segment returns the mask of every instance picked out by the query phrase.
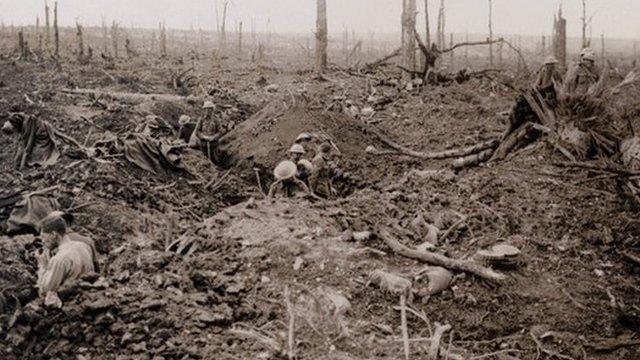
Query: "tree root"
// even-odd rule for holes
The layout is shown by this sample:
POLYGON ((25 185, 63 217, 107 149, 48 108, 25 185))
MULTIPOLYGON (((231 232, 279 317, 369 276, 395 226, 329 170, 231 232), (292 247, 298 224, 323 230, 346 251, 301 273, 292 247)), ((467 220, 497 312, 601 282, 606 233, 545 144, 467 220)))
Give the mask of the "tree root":
POLYGON ((415 250, 405 246, 392 237, 388 230, 384 229, 380 229, 378 234, 385 243, 396 253, 402 256, 426 262, 432 265, 441 266, 448 269, 466 272, 473 274, 481 278, 495 282, 501 282, 506 280, 506 276, 487 267, 485 267, 473 261, 456 259, 453 259, 443 255, 431 252, 415 250))

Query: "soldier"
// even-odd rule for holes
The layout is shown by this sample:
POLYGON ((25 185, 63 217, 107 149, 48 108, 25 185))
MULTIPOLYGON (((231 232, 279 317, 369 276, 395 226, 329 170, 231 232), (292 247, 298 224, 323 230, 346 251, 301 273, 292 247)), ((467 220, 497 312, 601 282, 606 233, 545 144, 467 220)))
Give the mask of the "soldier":
POLYGON ((316 194, 327 198, 335 193, 335 190, 333 189, 331 180, 330 157, 331 145, 325 141, 318 148, 317 154, 312 160, 312 165, 313 167, 312 172, 309 177, 309 183, 312 191, 316 194))
POLYGON ((45 304, 54 306, 61 307, 61 302, 57 295, 59 288, 81 278, 82 276, 97 272, 97 253, 93 242, 90 238, 67 232, 67 225, 62 212, 54 211, 41 221, 41 234, 44 245, 43 249, 35 255, 38 265, 38 276, 37 285, 40 296, 46 296, 45 304), (50 254, 54 250, 55 254, 52 258, 50 254))
POLYGON ((206 119, 212 122, 213 124, 212 130, 214 134, 218 133, 222 130, 220 122, 218 118, 214 116, 214 112, 216 108, 215 104, 211 101, 205 101, 203 107, 205 111, 205 119, 206 119))
POLYGON ((558 61, 553 55, 546 58, 543 66, 539 72, 535 85, 535 87, 545 100, 548 105, 553 109, 558 106, 556 87, 562 83, 563 79, 557 67, 558 61))
POLYGON ((302 157, 305 153, 304 147, 298 143, 294 143, 288 151, 290 155, 290 160, 295 163, 298 163, 302 158, 302 157))
POLYGON ((268 195, 268 198, 272 198, 277 195, 281 195, 288 197, 294 196, 297 190, 301 190, 307 194, 311 194, 309 189, 302 181, 297 178, 297 167, 295 163, 288 160, 286 160, 279 163, 274 170, 274 175, 276 180, 270 187, 268 195))
POLYGON ((565 81, 565 93, 572 95, 583 95, 587 93, 590 87, 598 82, 600 78, 599 72, 595 65, 595 54, 589 47, 582 50, 580 57, 580 62, 573 67, 567 74, 565 81))

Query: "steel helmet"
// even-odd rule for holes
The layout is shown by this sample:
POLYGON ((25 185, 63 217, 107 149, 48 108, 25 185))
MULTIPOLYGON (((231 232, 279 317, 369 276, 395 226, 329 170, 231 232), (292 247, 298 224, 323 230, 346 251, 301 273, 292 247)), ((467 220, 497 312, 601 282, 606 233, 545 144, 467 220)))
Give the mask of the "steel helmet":
POLYGON ((304 132, 304 133, 299 134, 295 141, 295 142, 306 141, 307 141, 312 139, 312 135, 308 133, 304 132))
POLYGON ((305 171, 310 172, 313 170, 313 166, 311 162, 309 160, 305 159, 300 159, 297 164, 298 168, 303 168, 305 171))
POLYGON ((181 115, 179 119, 179 123, 180 125, 184 125, 190 122, 192 118, 186 115, 181 115))
POLYGON ((212 101, 205 101, 203 107, 203 109, 211 109, 215 108, 215 106, 212 101))
POLYGON ((595 61, 595 54, 593 50, 589 48, 584 48, 581 52, 580 57, 582 58, 580 59, 586 60, 595 61))
POLYGON ((557 64, 558 62, 559 61, 555 58, 556 57, 552 55, 550 56, 549 56, 545 59, 544 64, 545 65, 557 64))
POLYGON ((297 168, 296 164, 291 161, 286 160, 279 163, 274 170, 274 175, 277 180, 285 180, 293 178, 297 172, 297 168))
POLYGON ((295 145, 294 143, 288 151, 289 153, 300 154, 305 154, 305 151, 303 146, 299 144, 296 143, 295 145))

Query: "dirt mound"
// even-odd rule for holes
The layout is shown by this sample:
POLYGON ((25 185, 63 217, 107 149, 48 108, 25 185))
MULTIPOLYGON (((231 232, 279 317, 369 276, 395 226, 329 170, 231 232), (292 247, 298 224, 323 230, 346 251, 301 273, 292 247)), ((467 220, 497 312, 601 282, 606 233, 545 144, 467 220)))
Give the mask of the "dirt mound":
MULTIPOLYGON (((358 121, 343 114, 329 113, 311 109, 303 104, 298 104, 292 107, 287 107, 281 102, 276 101, 269 104, 255 114, 227 135, 221 140, 222 150, 227 156, 230 165, 246 159, 260 168, 272 169, 279 161, 287 157, 287 151, 300 133, 307 132, 329 137, 338 146, 343 158, 349 159, 361 157, 364 153, 365 136, 358 121)), ((307 149, 307 157, 312 157, 315 153, 315 149, 307 149)))

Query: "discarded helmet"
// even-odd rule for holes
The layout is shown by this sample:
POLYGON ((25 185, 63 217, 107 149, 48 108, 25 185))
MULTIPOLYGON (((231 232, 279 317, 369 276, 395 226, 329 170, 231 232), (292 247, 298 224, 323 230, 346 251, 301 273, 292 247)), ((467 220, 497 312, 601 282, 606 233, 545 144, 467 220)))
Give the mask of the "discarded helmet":
POLYGON ((293 178, 297 172, 297 168, 296 164, 291 161, 286 160, 279 163, 274 170, 274 175, 277 180, 285 180, 293 178))
POLYGON ((552 55, 550 56, 549 56, 545 59, 544 64, 547 65, 557 64, 558 62, 559 61, 555 58, 556 57, 552 55))
POLYGON ((215 106, 212 101, 205 101, 203 107, 203 109, 211 109, 215 108, 215 106))
POLYGON ((595 54, 593 50, 589 48, 585 48, 581 51, 580 57, 584 60, 595 61, 595 54))
POLYGON ((179 125, 184 125, 190 122, 192 118, 186 115, 181 115, 179 119, 179 125))
POLYGON ((299 144, 296 143, 295 145, 294 143, 288 151, 289 153, 300 154, 305 154, 305 151, 303 146, 299 144))

